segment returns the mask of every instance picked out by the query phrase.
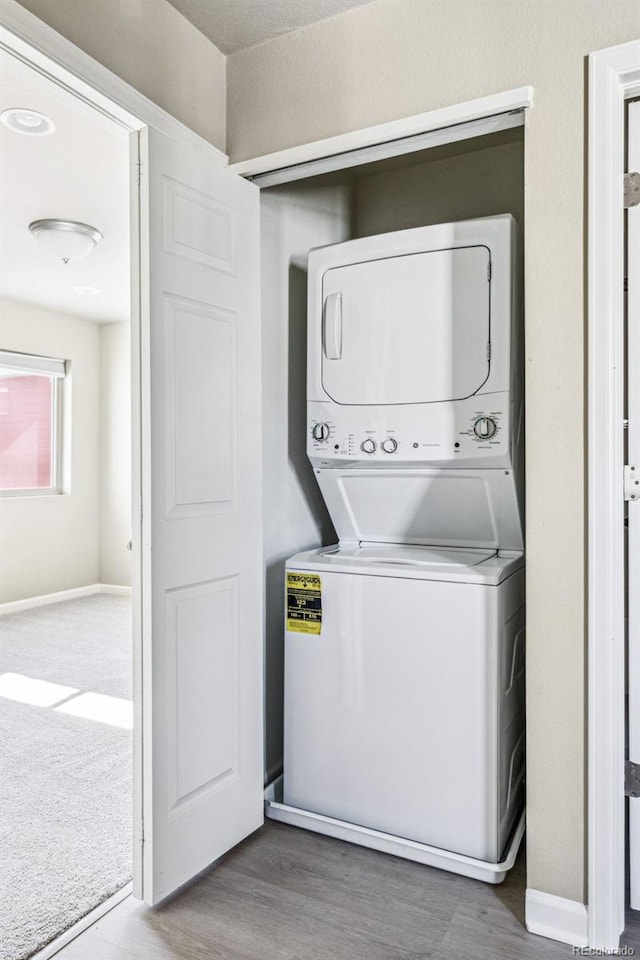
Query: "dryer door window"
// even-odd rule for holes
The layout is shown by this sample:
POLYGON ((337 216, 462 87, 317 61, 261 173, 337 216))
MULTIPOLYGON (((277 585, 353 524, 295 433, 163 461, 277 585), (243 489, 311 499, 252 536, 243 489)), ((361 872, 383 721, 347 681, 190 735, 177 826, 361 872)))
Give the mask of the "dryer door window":
POLYGON ((337 403, 348 405, 405 404, 456 400, 471 396, 481 388, 489 373, 490 309, 490 252, 486 246, 474 246, 374 260, 330 269, 323 276, 322 381, 326 393, 337 403))

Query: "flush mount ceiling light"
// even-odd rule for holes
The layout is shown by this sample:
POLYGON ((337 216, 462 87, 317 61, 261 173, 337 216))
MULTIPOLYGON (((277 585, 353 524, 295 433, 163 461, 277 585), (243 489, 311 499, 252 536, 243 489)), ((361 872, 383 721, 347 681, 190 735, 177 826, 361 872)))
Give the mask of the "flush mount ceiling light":
POLYGON ((66 264, 71 261, 81 260, 90 254, 103 238, 102 233, 92 226, 79 222, 56 219, 43 219, 32 222, 29 226, 29 231, 42 245, 45 250, 56 258, 61 260, 66 264))
POLYGON ((37 111, 26 108, 11 108, 3 111, 0 115, 0 120, 5 126, 14 131, 23 134, 33 136, 44 136, 52 133, 55 129, 55 125, 51 119, 45 115, 37 111))

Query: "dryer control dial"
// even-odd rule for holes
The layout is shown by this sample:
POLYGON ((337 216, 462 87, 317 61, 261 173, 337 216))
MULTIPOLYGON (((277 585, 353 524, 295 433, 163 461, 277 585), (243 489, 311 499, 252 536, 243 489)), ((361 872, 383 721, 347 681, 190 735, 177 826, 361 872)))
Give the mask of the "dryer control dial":
POLYGON ((375 441, 370 438, 366 438, 361 444, 361 450, 367 454, 371 454, 375 453, 377 446, 375 441))
POLYGON ((497 423, 492 417, 481 417, 476 420, 473 427, 475 435, 480 439, 485 440, 491 439, 496 434, 497 428, 497 423))
POLYGON ((330 433, 330 429, 328 424, 324 422, 317 422, 312 428, 311 432, 314 440, 321 442, 326 441, 329 437, 330 433))
POLYGON ((395 453, 398 447, 398 443, 393 437, 388 437, 383 440, 381 445, 384 452, 390 454, 395 453))

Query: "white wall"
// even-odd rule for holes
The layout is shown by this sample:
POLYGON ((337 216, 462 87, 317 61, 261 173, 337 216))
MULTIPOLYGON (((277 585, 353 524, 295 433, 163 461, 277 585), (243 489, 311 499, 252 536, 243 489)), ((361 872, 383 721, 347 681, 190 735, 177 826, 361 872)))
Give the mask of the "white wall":
POLYGON ((96 323, 9 301, 0 303, 0 346, 4 349, 70 360, 70 407, 67 411, 71 455, 69 492, 62 495, 21 498, 0 498, 0 603, 61 591, 97 582, 99 573, 99 477, 100 455, 99 425, 100 381, 100 333, 96 323))
POLYGON ((132 535, 131 518, 131 376, 130 324, 126 323, 109 323, 100 326, 100 353, 101 367, 100 390, 100 542, 99 579, 101 583, 131 586, 131 553, 125 548, 132 535))
POLYGON ((95 59, 221 150, 225 150, 226 128, 226 57, 166 0, 18 0, 22 5, 95 59))
POLYGON ((585 152, 586 56, 592 51, 640 37, 639 0, 456 0, 378 0, 357 9, 228 57, 228 149, 234 161, 529 84, 535 88, 535 106, 527 116, 525 147, 527 502, 527 693, 528 886, 583 903, 586 899, 585 502, 585 152))
POLYGON ((284 561, 295 552, 335 541, 335 534, 306 454, 306 325, 307 255, 310 247, 348 239, 351 229, 351 190, 338 186, 323 187, 298 184, 264 191, 261 202, 263 322, 263 416, 264 548, 266 575, 266 652, 266 767, 270 777, 279 771, 282 757, 283 662, 284 626, 283 612, 284 561))

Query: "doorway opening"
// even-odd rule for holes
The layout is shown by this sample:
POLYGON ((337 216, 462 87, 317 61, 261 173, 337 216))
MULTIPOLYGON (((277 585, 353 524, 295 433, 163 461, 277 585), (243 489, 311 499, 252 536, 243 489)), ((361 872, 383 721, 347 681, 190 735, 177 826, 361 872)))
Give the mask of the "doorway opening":
POLYGON ((0 637, 0 710, 7 754, 0 802, 1 872, 5 893, 0 921, 0 957, 12 960, 28 957, 132 881, 132 707, 131 416, 130 174, 128 133, 120 126, 6 50, 1 51, 2 94, 3 212, 0 338, 0 637))
MULTIPOLYGON (((285 564, 295 553, 301 563, 307 551, 322 547, 335 551, 338 539, 329 511, 309 457, 307 358, 308 256, 311 249, 371 237, 385 237, 405 230, 508 214, 514 218, 517 237, 514 288, 519 286, 524 258, 524 118, 522 112, 504 118, 504 128, 495 117, 493 131, 459 138, 453 141, 407 152, 337 169, 338 157, 329 172, 303 177, 304 165, 287 177, 287 169, 255 177, 261 188, 263 399, 264 548, 266 575, 266 673, 265 704, 266 782, 272 784, 267 805, 268 816, 397 854, 401 844, 392 846, 390 837, 362 837, 361 820, 353 831, 319 806, 307 805, 310 815, 283 798, 283 741, 287 740, 284 677, 294 669, 285 663, 285 620, 284 616, 285 564)), ((341 608, 341 642, 346 650, 360 636, 363 651, 373 646, 372 632, 357 622, 355 608, 341 608)), ((523 681, 517 700, 523 697, 524 628, 513 656, 514 674, 523 681)), ((501 851, 507 864, 502 875, 511 867, 522 835, 515 830, 509 838, 512 848, 501 851)), ((340 695, 348 699, 349 680, 335 664, 331 674, 340 695)), ((521 775, 525 752, 510 744, 512 769, 521 775)), ((522 356, 518 348, 513 361, 519 389, 523 384, 522 356)), ((363 652, 368 687, 365 699, 372 695, 371 666, 363 652)), ((381 748, 379 776, 391 766, 381 748)), ((349 535, 348 541, 376 539, 349 535)), ((331 601, 326 598, 326 615, 331 616, 331 601)), ((323 745, 331 739, 325 724, 323 745)), ((394 324, 394 334, 402 324, 399 316, 394 324)), ((521 311, 517 311, 518 332, 522 323, 521 311)), ((522 447, 522 425, 518 435, 518 447, 522 447)), ((354 433, 356 450, 362 437, 354 433)), ((374 787, 370 787, 371 807, 374 803, 374 787)), ((336 450, 341 435, 336 427, 336 450)), ((308 688, 305 699, 315 696, 308 688)), ((295 736, 289 727, 289 743, 295 736)))

